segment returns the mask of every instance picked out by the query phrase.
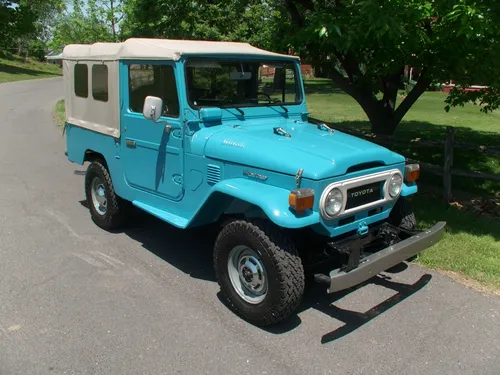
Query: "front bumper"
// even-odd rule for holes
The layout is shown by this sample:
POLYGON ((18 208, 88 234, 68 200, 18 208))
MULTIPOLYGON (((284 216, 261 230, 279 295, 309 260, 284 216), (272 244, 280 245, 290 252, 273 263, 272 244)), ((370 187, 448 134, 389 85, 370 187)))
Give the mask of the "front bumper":
POLYGON ((430 229, 414 235, 391 246, 385 248, 362 259, 357 267, 349 271, 340 268, 332 271, 328 275, 316 275, 317 281, 328 285, 328 293, 331 293, 349 288, 359 284, 392 267, 408 259, 434 245, 442 239, 445 231, 446 222, 439 222, 430 229))

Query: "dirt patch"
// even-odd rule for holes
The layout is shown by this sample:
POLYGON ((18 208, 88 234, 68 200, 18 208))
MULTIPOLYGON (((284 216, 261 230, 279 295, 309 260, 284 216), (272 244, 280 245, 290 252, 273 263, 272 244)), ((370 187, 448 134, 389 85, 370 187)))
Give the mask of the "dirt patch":
POLYGON ((477 281, 452 271, 444 270, 439 269, 438 271, 443 274, 460 283, 470 288, 484 293, 500 296, 500 290, 490 287, 484 285, 477 281))

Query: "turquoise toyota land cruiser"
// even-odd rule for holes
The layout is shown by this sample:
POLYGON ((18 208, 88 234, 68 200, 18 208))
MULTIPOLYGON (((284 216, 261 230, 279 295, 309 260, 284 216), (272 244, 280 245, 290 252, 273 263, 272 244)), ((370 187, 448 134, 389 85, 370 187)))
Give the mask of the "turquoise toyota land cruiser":
POLYGON ((123 224, 133 205, 176 227, 187 228, 217 223, 220 229, 213 248, 213 258, 216 277, 224 296, 234 312, 253 324, 261 326, 277 323, 291 315, 302 300, 306 269, 313 279, 325 285, 330 293, 352 287, 432 246, 442 238, 446 223, 440 222, 424 232, 415 231, 415 218, 407 198, 417 192, 418 164, 406 164, 403 157, 387 149, 309 120, 298 57, 265 51, 244 43, 146 39, 129 39, 124 42, 65 46, 63 54, 66 112, 65 130, 68 160, 81 165, 89 161, 85 179, 85 192, 92 220, 102 229, 114 229, 123 224))

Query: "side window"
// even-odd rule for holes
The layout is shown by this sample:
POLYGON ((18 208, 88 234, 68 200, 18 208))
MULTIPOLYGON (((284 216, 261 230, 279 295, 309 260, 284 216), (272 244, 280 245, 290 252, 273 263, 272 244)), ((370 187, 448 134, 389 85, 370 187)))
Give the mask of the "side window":
POLYGON ((134 64, 129 66, 129 107, 132 112, 142 113, 144 100, 148 95, 160 97, 163 101, 163 116, 172 117, 179 117, 179 104, 173 66, 165 65, 156 65, 134 64))
POLYGON ((75 95, 79 97, 88 98, 88 68, 86 64, 76 64, 74 67, 74 87, 75 95))
POLYGON ((108 67, 105 65, 92 65, 92 95, 95 100, 99 101, 108 102, 108 67))

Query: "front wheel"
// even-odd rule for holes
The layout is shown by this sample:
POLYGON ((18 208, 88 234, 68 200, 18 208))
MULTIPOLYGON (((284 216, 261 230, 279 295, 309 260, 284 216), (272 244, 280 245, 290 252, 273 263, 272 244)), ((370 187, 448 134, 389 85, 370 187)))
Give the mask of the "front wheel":
POLYGON ((292 241, 278 228, 267 222, 250 222, 241 220, 231 222, 222 229, 216 241, 214 249, 214 264, 217 281, 226 300, 234 312, 253 324, 263 326, 274 324, 285 319, 291 315, 300 303, 304 292, 304 272, 301 260, 292 241))
MULTIPOLYGON (((416 218, 413 210, 409 201, 404 197, 400 197, 393 208, 390 214, 389 218, 389 222, 394 225, 404 230, 409 231, 415 231, 417 226, 416 222, 416 218)), ((416 259, 418 255, 415 255, 411 257, 406 261, 412 261, 416 259)))
POLYGON ((400 228, 408 231, 412 231, 416 229, 416 218, 410 203, 405 197, 400 197, 393 208, 390 214, 389 219, 390 223, 400 228))

